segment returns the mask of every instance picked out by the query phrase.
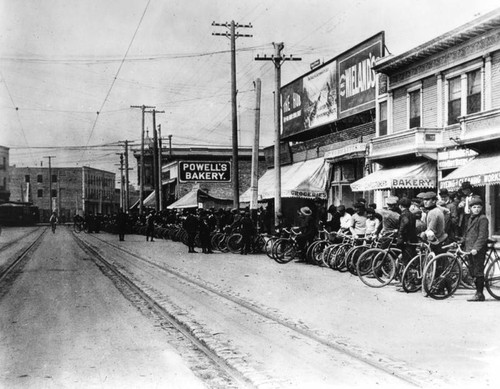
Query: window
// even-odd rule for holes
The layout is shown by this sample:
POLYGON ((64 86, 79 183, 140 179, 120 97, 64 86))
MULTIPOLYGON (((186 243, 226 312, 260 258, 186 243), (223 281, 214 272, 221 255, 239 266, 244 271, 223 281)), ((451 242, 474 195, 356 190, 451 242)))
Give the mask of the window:
POLYGON ((37 181, 38 183, 42 183, 43 181, 43 176, 40 174, 38 174, 37 177, 37 181))
POLYGON ((421 91, 419 89, 409 93, 409 128, 421 127, 421 102, 420 104, 421 99, 420 95, 421 91))
POLYGON ((29 183, 30 181, 30 175, 25 175, 25 183, 29 183))
POLYGON ((479 69, 474 71, 467 73, 467 114, 478 112, 481 110, 481 74, 479 69))
POLYGON ((448 80, 448 90, 449 94, 448 103, 448 123, 449 125, 453 124, 458 123, 458 117, 461 116, 461 77, 459 76, 448 80))
POLYGON ((52 183, 57 183, 57 175, 52 175, 52 183))
POLYGON ((3 162, 2 169, 5 170, 7 169, 7 162, 6 157, 3 157, 3 162))
POLYGON ((52 195, 51 196, 52 198, 57 197, 57 191, 56 189, 52 189, 51 192, 52 195))
POLYGON ((37 192, 37 196, 38 198, 42 198, 43 196, 43 191, 42 189, 38 189, 37 192))
POLYGON ((386 135, 387 133, 387 101, 385 101, 380 103, 379 108, 379 136, 386 135))

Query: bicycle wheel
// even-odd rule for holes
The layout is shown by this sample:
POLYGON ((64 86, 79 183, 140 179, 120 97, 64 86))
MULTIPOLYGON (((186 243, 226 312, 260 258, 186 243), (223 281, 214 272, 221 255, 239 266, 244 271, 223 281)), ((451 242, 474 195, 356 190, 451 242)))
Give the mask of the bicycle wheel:
POLYGON ((323 241, 318 241, 311 245, 309 249, 308 250, 309 255, 308 258, 309 262, 319 266, 323 266, 322 254, 324 250, 328 244, 328 241, 321 240, 323 241))
POLYGON ((279 239, 276 237, 270 237, 266 242, 264 248, 264 250, 266 254, 269 258, 274 259, 273 244, 279 239))
POLYGON ((74 224, 73 227, 73 231, 76 233, 80 233, 81 231, 81 226, 78 224, 74 224))
POLYGON ((347 270, 346 257, 348 250, 352 247, 350 243, 346 243, 344 244, 343 244, 337 249, 335 257, 336 262, 335 266, 339 272, 346 272, 347 270))
POLYGON ((383 279, 381 276, 377 277, 375 276, 374 271, 381 271, 382 265, 384 264, 384 260, 388 255, 388 249, 373 248, 365 251, 359 258, 357 264, 357 269, 358 276, 363 283, 370 287, 377 288, 387 285, 383 283, 383 279))
POLYGON ((461 277, 461 264, 459 260, 455 255, 448 253, 444 253, 432 258, 423 270, 422 285, 423 289, 427 296, 437 300, 446 299, 455 293, 459 285, 461 277))
POLYGON ((334 244, 330 243, 329 242, 321 254, 321 256, 322 266, 329 267, 328 258, 329 258, 329 254, 331 250, 334 246, 334 244))
POLYGON ((491 296, 500 301, 500 259, 496 258, 493 262, 491 262, 488 266, 485 272, 485 284, 486 288, 491 296))
POLYGON ((397 273, 397 268, 395 255, 398 255, 389 249, 390 250, 384 250, 385 254, 376 256, 372 264, 372 272, 376 279, 377 278, 380 283, 379 287, 385 286, 389 284, 395 277, 397 273))
POLYGON ((419 254, 412 258, 403 271, 401 279, 403 290, 408 293, 412 293, 416 292, 421 289, 422 285, 422 281, 421 256, 424 254, 419 254))
POLYGON ((282 264, 288 263, 296 257, 296 251, 295 247, 293 243, 290 239, 282 238, 277 241, 273 246, 274 259, 279 263, 282 264))
MULTIPOLYGON (((475 278, 471 273, 471 267, 465 263, 465 260, 462 264, 462 268, 460 284, 463 287, 467 289, 475 289, 475 278)), ((468 260, 470 259, 465 259, 468 260)))
POLYGON ((226 244, 229 251, 234 254, 235 253, 239 253, 241 250, 243 241, 242 239, 242 235, 238 233, 235 233, 228 237, 226 244))
POLYGON ((336 254, 339 249, 342 245, 342 243, 338 244, 336 244, 331 247, 328 253, 328 255, 327 262, 329 267, 333 270, 338 270, 338 264, 336 258, 336 254))
POLYGON ((354 247, 353 247, 347 252, 346 257, 347 270, 353 275, 357 275, 357 263, 359 259, 363 252, 367 251, 370 248, 367 246, 356 246, 354 247))

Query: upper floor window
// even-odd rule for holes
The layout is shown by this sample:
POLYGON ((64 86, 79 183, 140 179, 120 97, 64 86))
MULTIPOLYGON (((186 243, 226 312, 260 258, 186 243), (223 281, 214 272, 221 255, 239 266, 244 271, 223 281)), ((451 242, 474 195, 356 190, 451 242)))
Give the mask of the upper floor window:
POLYGON ((382 136, 387 134, 387 110, 388 106, 387 105, 387 101, 386 101, 379 103, 379 136, 382 136))
POLYGON ((57 175, 52 175, 52 180, 51 178, 52 183, 57 183, 57 175))
POLYGON ((409 128, 421 127, 421 98, 420 93, 421 93, 420 89, 412 91, 408 93, 409 101, 409 128))
POLYGON ((25 183, 29 183, 30 181, 30 175, 25 175, 25 183))
POLYGON ((56 189, 52 189, 51 193, 51 197, 57 197, 57 191, 56 189))
POLYGON ((481 110, 481 74, 479 69, 474 71, 467 73, 467 114, 478 112, 481 110))
POLYGON ((42 183, 43 181, 43 176, 40 174, 38 174, 37 177, 37 181, 38 183, 42 183))
POLYGON ((43 196, 43 191, 42 189, 38 189, 37 192, 37 196, 38 198, 42 198, 43 196))
POLYGON ((453 78, 448 80, 448 123, 449 125, 453 124, 458 123, 458 117, 461 116, 461 78, 460 76, 453 78))

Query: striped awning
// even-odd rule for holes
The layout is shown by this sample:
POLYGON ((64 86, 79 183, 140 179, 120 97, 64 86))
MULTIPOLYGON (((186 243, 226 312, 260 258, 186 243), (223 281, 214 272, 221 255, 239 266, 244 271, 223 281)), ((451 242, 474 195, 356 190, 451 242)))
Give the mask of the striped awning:
POLYGON ((447 176, 440 181, 440 188, 444 189, 455 190, 460 189, 462 182, 469 181, 472 186, 480 186, 500 184, 500 153, 487 153, 476 157, 476 158, 464 165, 457 168, 447 176))
POLYGON ((395 188, 436 188, 437 171, 435 162, 427 161, 429 162, 423 162, 400 165, 393 167, 385 167, 351 184, 351 189, 355 192, 375 190, 385 190, 395 188))

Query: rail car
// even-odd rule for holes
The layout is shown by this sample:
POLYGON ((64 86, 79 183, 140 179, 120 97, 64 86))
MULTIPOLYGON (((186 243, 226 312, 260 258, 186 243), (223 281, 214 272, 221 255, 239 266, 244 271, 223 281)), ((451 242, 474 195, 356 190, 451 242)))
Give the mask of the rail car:
POLYGON ((29 225, 33 225, 39 221, 39 211, 38 207, 34 206, 30 203, 14 202, 9 202, 0 204, 0 225, 24 226, 29 225))

